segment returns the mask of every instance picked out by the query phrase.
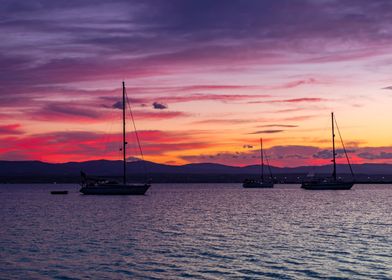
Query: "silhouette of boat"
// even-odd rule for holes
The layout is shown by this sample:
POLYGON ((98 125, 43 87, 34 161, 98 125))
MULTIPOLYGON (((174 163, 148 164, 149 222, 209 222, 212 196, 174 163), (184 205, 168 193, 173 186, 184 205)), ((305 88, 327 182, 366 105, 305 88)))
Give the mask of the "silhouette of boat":
MULTIPOLYGON (((150 183, 143 183, 131 184, 127 183, 126 168, 126 122, 125 118, 126 108, 126 97, 125 84, 126 83, 122 82, 122 113, 123 121, 122 119, 123 132, 122 130, 123 138, 122 142, 123 162, 123 178, 122 183, 117 181, 99 178, 88 177, 82 170, 81 175, 82 179, 80 192, 86 195, 144 195, 151 185, 150 183)), ((143 158, 143 155, 132 112, 130 108, 130 113, 135 130, 135 133, 138 144, 142 158, 143 158)))
MULTIPOLYGON (((243 187, 246 188, 273 188, 274 184, 273 180, 272 179, 272 174, 269 163, 267 162, 268 163, 268 167, 270 174, 270 181, 266 181, 264 178, 264 158, 263 145, 262 138, 260 138, 260 157, 261 163, 260 161, 261 175, 260 180, 254 179, 245 179, 243 183, 243 187)), ((266 158, 268 162, 268 158, 266 156, 266 158)))
POLYGON ((351 189, 354 184, 354 180, 350 181, 344 181, 337 178, 336 165, 335 139, 335 124, 336 124, 342 145, 351 174, 354 179, 354 174, 347 154, 336 120, 332 111, 331 115, 332 123, 332 155, 333 169, 332 176, 324 178, 317 178, 307 181, 302 182, 301 188, 308 190, 347 190, 351 189))

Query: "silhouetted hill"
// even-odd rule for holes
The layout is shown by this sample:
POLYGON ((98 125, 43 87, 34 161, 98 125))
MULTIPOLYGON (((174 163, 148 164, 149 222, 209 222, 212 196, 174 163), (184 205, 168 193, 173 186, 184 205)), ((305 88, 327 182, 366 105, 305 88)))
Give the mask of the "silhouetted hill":
MULTIPOLYGON (((88 174, 103 176, 108 176, 117 177, 122 175, 122 161, 96 160, 94 161, 61 163, 56 164, 37 161, 0 161, 0 182, 19 180, 28 181, 29 178, 35 181, 51 181, 55 180, 66 181, 78 181, 81 169, 88 174)), ((238 167, 212 163, 197 163, 178 166, 161 164, 145 161, 135 161, 127 164, 127 173, 135 178, 144 178, 146 173, 155 180, 168 182, 175 181, 209 181, 213 182, 218 181, 242 180, 244 178, 251 176, 258 176, 260 171, 260 165, 253 165, 242 167, 238 167)), ((332 165, 325 165, 323 166, 303 166, 290 168, 271 167, 272 172, 275 176, 287 179, 285 175, 293 180, 293 178, 306 177, 307 174, 330 174, 332 169, 332 165)), ((357 177, 364 177, 370 175, 375 175, 391 177, 392 181, 392 165, 388 164, 356 164, 352 166, 357 177)), ((348 165, 338 165, 338 173, 343 177, 350 173, 348 165)))

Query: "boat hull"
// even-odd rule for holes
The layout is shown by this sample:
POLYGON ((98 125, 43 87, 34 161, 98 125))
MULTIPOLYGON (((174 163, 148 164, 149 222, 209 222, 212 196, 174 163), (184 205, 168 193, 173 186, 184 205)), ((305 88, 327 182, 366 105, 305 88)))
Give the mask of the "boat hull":
POLYGON ((243 188, 272 188, 274 187, 274 183, 270 182, 250 181, 252 182, 244 182, 243 184, 243 188))
POLYGON ((353 182, 328 182, 318 183, 304 182, 303 184, 302 182, 301 188, 308 190, 350 190, 354 184, 353 182))
POLYGON ((144 195, 151 185, 149 184, 143 184, 123 185, 120 184, 116 185, 101 185, 87 186, 83 186, 80 190, 81 193, 85 195, 144 195))

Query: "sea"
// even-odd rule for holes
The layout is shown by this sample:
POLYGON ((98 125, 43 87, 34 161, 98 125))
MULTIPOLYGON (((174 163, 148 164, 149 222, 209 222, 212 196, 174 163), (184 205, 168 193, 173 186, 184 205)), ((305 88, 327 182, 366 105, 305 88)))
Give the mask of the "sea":
POLYGON ((0 184, 0 279, 392 279, 392 185, 355 185, 350 191, 309 191, 301 189, 299 185, 278 185, 273 189, 243 189, 240 184, 154 184, 144 196, 88 196, 80 194, 78 184, 0 184), (69 190, 68 195, 50 195, 51 190, 69 190))

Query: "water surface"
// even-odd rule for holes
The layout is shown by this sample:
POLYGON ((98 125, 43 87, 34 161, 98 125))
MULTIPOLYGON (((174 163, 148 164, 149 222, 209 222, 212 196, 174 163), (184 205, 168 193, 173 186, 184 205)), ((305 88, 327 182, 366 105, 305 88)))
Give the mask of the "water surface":
POLYGON ((0 185, 0 279, 64 279, 81 278, 100 279, 104 278, 183 279, 187 278, 204 279, 303 279, 307 278, 346 279, 392 279, 392 186, 380 185, 355 185, 351 191, 307 191, 300 189, 298 185, 279 185, 274 189, 242 189, 239 184, 156 184, 143 196, 85 196, 78 194, 78 185, 0 185), (51 195, 49 190, 65 190, 69 190, 69 195, 51 195))

